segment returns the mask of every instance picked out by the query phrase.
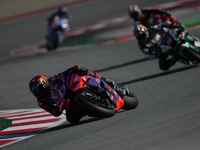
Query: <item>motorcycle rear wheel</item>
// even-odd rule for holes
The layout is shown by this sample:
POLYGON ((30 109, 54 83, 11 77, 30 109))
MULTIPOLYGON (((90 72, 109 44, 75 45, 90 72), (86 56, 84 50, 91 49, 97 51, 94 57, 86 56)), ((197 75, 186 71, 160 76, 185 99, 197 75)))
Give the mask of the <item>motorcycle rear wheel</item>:
POLYGON ((135 109, 138 105, 138 99, 135 94, 131 93, 127 94, 129 95, 123 97, 124 103, 124 107, 123 105, 122 109, 130 110, 131 109, 135 109))
POLYGON ((111 117, 115 115, 115 110, 112 108, 108 108, 102 107, 96 104, 95 104, 88 100, 83 96, 79 96, 76 101, 77 105, 85 111, 97 117, 111 117))

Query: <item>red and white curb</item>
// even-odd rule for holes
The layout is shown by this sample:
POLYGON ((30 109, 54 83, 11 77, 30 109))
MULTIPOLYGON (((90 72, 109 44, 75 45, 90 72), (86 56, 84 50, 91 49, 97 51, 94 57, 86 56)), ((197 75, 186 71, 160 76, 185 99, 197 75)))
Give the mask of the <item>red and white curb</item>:
POLYGON ((2 131, 0 131, 0 148, 7 145, 20 141, 33 136, 39 133, 40 133, 46 129, 48 129, 59 125, 66 121, 66 116, 64 115, 58 116, 60 117, 55 117, 50 114, 47 112, 41 109, 24 109, 22 110, 10 110, 0 111, 0 118, 7 119, 11 120, 12 122, 11 126, 10 126, 2 131))
MULTIPOLYGON (((129 15, 125 15, 123 16, 117 17, 113 19, 108 20, 103 22, 91 25, 82 29, 77 29, 79 30, 72 31, 68 34, 66 38, 74 37, 77 36, 85 34, 89 32, 96 31, 107 27, 110 25, 111 25, 124 22, 130 20, 130 19, 129 15)), ((39 42, 28 45, 25 46, 11 51, 10 54, 12 56, 25 56, 30 55, 43 54, 49 52, 46 48, 39 48, 40 46, 44 46, 46 43, 45 39, 44 41, 39 42)), ((160 8, 168 10, 176 10, 189 9, 197 7, 200 7, 200 2, 196 0, 178 0, 178 1, 156 6, 156 8, 160 8), (194 3, 197 2, 199 3, 194 3), (188 7, 187 5, 188 3, 188 7)), ((78 46, 71 46, 67 47, 57 48, 54 52, 64 51, 73 50, 80 48, 90 47, 90 46, 103 44, 107 44, 133 38, 133 36, 129 35, 127 37, 123 37, 118 39, 110 40, 93 44, 84 45, 78 46)))

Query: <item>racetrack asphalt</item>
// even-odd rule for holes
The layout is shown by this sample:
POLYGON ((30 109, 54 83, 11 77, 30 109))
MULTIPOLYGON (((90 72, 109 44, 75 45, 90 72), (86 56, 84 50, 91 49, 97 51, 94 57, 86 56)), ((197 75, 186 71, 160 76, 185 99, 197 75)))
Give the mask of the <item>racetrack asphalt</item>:
POLYGON ((48 2, 45 0, 34 0, 30 1, 22 0, 12 0, 6 1, 8 0, 2 0, 0 3, 0 9, 2 12, 0 15, 0 22, 2 22, 2 20, 10 20, 12 17, 12 19, 22 17, 29 15, 29 16, 39 13, 57 9, 60 6, 71 6, 80 3, 86 2, 91 0, 53 0, 49 0, 48 2))
MULTIPOLYGON (((82 149, 109 149, 124 150, 128 149, 145 150, 175 150, 179 149, 186 150, 198 150, 200 147, 199 141, 200 137, 199 122, 200 114, 199 109, 200 105, 198 101, 200 95, 199 76, 200 71, 198 66, 188 66, 178 63, 167 71, 161 71, 158 67, 157 61, 149 61, 139 49, 136 40, 132 40, 90 47, 86 47, 71 51, 66 51, 41 55, 11 58, 8 54, 13 49, 29 44, 43 40, 46 30, 46 25, 45 18, 52 12, 50 12, 0 25, 0 38, 4 40, 0 44, 0 63, 1 101, 0 110, 38 108, 36 101, 29 91, 28 87, 28 83, 31 78, 38 74, 44 74, 48 77, 53 74, 60 72, 76 64, 87 68, 92 71, 97 71, 102 75, 111 79, 118 83, 126 84, 138 97, 139 101, 139 105, 135 110, 125 111, 121 111, 111 118, 102 119, 85 117, 81 121, 79 125, 71 125, 67 122, 50 130, 30 138, 2 148, 11 150, 18 149, 73 149, 77 150, 82 149)), ((126 14, 127 6, 133 3, 131 0, 96 0, 96 1, 78 5, 68 8, 73 16, 73 29, 77 29, 100 21, 107 20, 122 15, 126 14)), ((177 13, 177 18, 181 21, 185 21, 195 19, 199 9, 184 11, 177 13)), ((140 6, 154 6, 158 5, 157 0, 142 1, 137 0, 133 1, 140 6)), ((188 31, 193 35, 200 37, 199 28, 188 31)), ((173 2, 171 0, 159 2, 159 4, 173 2)))

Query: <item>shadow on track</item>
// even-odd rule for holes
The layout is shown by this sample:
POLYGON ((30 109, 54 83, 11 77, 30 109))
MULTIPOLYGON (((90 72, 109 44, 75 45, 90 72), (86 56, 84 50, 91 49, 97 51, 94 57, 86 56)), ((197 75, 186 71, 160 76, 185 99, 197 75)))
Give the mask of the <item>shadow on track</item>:
POLYGON ((123 64, 110 67, 103 69, 93 71, 95 72, 99 72, 108 71, 109 70, 118 68, 123 67, 134 64, 139 63, 146 61, 150 60, 148 59, 150 58, 141 58, 143 59, 136 60, 129 62, 123 64))
MULTIPOLYGON (((67 124, 60 125, 55 127, 51 128, 45 130, 40 133, 41 134, 49 132, 58 130, 68 128, 75 126, 77 126, 88 123, 97 121, 105 119, 109 119, 110 118, 95 117, 91 117, 93 118, 89 118, 85 120, 80 121, 82 120, 80 120, 78 123, 72 124, 66 120, 67 124)), ((116 112, 115 116, 117 114, 124 113, 128 111, 132 111, 130 110, 121 109, 120 111, 116 112)))
POLYGON ((83 124, 92 122, 104 119, 107 119, 105 118, 96 117, 94 118, 90 118, 86 120, 79 121, 79 122, 75 124, 71 124, 69 121, 68 123, 66 119, 67 124, 62 125, 51 128, 48 129, 40 133, 41 134, 48 132, 54 131, 62 129, 69 128, 75 126, 77 126, 83 124))
POLYGON ((169 71, 167 71, 160 73, 144 77, 143 77, 136 79, 120 83, 116 83, 118 84, 127 85, 125 84, 130 84, 138 82, 147 80, 156 78, 172 74, 180 72, 187 70, 197 68, 195 67, 200 67, 197 65, 193 66, 190 66, 184 67, 177 69, 169 71))

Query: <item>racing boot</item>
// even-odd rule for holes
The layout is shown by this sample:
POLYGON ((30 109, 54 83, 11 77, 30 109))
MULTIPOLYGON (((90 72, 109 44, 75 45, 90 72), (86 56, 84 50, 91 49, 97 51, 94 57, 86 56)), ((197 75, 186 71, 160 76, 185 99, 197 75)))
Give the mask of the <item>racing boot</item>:
POLYGON ((129 89, 124 85, 114 85, 114 90, 118 93, 121 98, 122 98, 126 95, 127 95, 128 92, 129 94, 129 89))
POLYGON ((130 93, 129 89, 124 85, 116 85, 113 80, 107 79, 109 78, 104 78, 102 77, 103 80, 112 88, 118 93, 121 98, 122 98, 129 93, 130 93))

